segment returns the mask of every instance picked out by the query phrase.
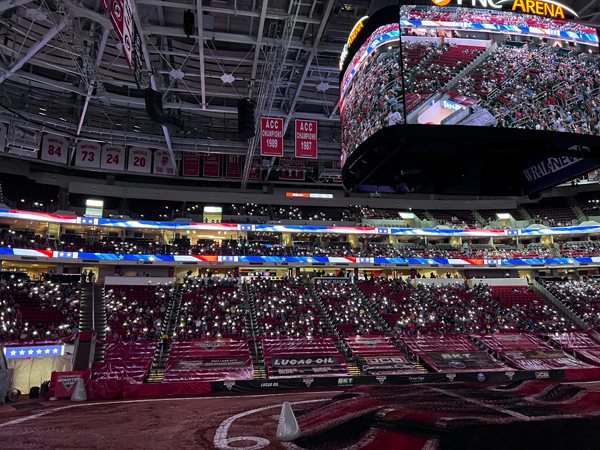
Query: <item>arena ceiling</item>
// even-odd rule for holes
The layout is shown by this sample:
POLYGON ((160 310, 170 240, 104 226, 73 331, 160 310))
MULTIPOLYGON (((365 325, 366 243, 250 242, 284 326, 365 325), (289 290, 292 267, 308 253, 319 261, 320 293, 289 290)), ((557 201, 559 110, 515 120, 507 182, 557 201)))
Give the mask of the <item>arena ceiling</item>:
MULTIPOLYGON (((245 97, 256 99, 270 88, 267 115, 284 118, 285 128, 296 118, 315 119, 319 124, 319 160, 311 163, 321 179, 340 174, 332 166, 340 158, 338 100, 339 56, 353 26, 358 19, 390 4, 387 0, 355 0, 348 3, 332 0, 133 0, 133 17, 143 39, 143 83, 139 88, 121 50, 121 45, 100 0, 2 0, 0 5, 0 118, 11 120, 12 142, 27 149, 41 131, 57 131, 75 136, 120 144, 172 149, 175 159, 184 150, 245 155, 255 151, 250 144, 237 134, 237 99, 245 97), (183 131, 169 131, 149 119, 145 109, 144 89, 151 84, 151 74, 157 88, 163 95, 163 106, 170 114, 184 121, 183 131), (194 32, 188 37, 183 30, 183 15, 189 9, 194 15, 194 32), (282 64, 271 61, 278 50, 283 57, 277 58, 282 64)), ((596 0, 580 0, 566 3, 578 12, 583 22, 600 23, 600 2, 596 0)), ((286 156, 293 153, 292 134, 287 132, 285 147, 286 156)))

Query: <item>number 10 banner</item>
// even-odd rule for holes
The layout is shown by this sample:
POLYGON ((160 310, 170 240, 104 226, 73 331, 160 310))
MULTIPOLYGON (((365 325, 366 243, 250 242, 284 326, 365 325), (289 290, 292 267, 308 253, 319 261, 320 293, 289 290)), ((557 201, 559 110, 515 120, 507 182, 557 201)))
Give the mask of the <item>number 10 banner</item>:
POLYGON ((261 156, 270 156, 283 157, 283 119, 261 117, 261 156))
POLYGON ((317 121, 301 120, 295 120, 295 158, 310 158, 314 159, 317 158, 317 121))

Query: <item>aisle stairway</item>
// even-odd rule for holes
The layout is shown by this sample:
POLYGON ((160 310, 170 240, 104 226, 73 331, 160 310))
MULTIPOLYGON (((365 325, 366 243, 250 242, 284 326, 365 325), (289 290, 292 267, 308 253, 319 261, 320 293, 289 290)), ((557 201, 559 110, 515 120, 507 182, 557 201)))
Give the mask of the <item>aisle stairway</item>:
POLYGON ((102 362, 104 359, 104 346, 95 344, 95 339, 100 340, 105 340, 107 323, 104 296, 104 286, 100 283, 83 283, 80 305, 79 338, 77 339, 73 363, 73 370, 89 370, 90 366, 90 362, 102 362), (94 351, 93 359, 90 360, 90 351, 94 351))

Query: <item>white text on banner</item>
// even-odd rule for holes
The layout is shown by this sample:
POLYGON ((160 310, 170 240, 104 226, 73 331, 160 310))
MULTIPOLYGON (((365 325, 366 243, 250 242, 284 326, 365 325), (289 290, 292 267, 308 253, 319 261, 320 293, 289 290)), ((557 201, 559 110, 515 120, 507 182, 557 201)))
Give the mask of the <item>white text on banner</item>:
POLYGON ((261 156, 270 156, 283 157, 283 119, 262 117, 261 120, 261 156))
POLYGON ((308 120, 295 120, 295 158, 309 158, 313 159, 317 158, 317 122, 308 120))

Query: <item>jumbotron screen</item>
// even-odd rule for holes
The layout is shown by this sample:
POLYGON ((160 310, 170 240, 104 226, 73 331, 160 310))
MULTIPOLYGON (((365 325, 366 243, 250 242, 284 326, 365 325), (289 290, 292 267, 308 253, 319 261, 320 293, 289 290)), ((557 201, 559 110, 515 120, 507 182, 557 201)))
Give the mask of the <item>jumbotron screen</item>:
MULTIPOLYGON (((487 9, 459 6, 462 0, 433 0, 427 5, 400 5, 399 22, 383 24, 374 30, 359 48, 350 53, 346 47, 340 61, 340 107, 343 160, 371 136, 384 127, 404 124, 457 125, 508 128, 516 128, 596 135, 600 134, 600 73, 598 62, 598 36, 595 29, 569 21, 577 15, 568 7, 552 1, 510 0, 473 0, 473 5, 487 4, 487 9)), ((358 22, 349 39, 350 45, 370 19, 364 18, 358 22)))

